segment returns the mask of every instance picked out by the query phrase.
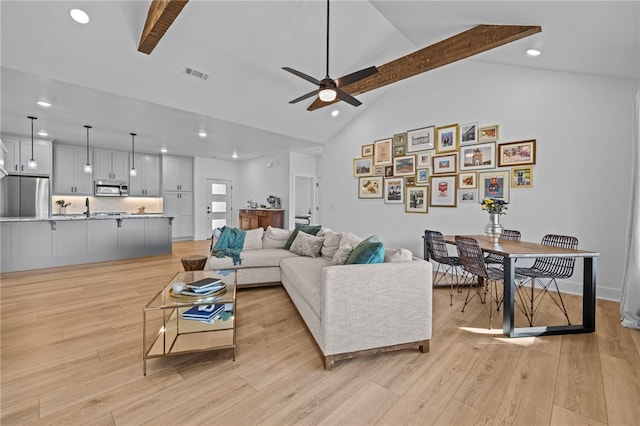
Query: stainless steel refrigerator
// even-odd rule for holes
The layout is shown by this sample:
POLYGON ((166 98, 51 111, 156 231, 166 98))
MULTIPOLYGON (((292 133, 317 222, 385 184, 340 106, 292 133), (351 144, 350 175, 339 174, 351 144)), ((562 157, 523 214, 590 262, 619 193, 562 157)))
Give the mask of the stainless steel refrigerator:
POLYGON ((17 176, 6 176, 0 179, 0 217, 40 217, 47 218, 50 214, 50 197, 49 178, 43 177, 17 176))

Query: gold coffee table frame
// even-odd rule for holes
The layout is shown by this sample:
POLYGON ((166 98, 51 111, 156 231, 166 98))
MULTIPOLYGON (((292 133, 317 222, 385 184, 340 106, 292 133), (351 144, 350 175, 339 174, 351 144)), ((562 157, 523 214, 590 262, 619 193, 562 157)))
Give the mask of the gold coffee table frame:
POLYGON ((233 359, 235 362, 236 334, 235 316, 236 312, 236 288, 237 276, 235 268, 222 271, 199 271, 179 272, 151 299, 143 309, 143 374, 146 375, 146 359, 183 354, 228 349, 232 350, 233 359), (174 297, 171 290, 174 282, 183 282, 187 283, 199 280, 204 278, 213 278, 220 279, 226 284, 226 292, 206 297, 174 297), (195 306, 211 304, 232 304, 233 311, 230 318, 226 320, 218 319, 212 325, 200 321, 183 319, 182 313, 195 306))

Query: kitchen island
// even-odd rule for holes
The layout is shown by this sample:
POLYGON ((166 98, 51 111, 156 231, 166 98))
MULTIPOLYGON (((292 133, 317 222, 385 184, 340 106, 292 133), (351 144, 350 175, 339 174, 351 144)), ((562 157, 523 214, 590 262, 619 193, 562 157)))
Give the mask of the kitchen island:
POLYGON ((159 214, 122 214, 118 215, 54 215, 47 218, 0 218, 0 245, 1 272, 9 272, 138 257, 168 253, 172 251, 172 217, 159 214))

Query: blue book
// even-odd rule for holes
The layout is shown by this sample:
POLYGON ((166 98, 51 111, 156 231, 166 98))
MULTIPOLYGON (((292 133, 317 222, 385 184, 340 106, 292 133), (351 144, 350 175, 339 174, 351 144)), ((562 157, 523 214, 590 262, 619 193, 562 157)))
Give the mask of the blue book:
POLYGON ((215 304, 213 305, 205 305, 195 306, 186 311, 182 315, 182 319, 208 320, 212 319, 218 314, 224 310, 226 304, 215 304))

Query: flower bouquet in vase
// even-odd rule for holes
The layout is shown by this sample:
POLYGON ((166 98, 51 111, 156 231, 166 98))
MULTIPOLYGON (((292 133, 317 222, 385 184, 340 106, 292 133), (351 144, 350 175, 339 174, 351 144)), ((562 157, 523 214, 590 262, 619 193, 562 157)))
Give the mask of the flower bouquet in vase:
POLYGON ((490 213, 490 222, 484 228, 485 233, 494 244, 497 244, 502 234, 503 228, 500 223, 499 216, 506 213, 508 203, 501 199, 487 198, 481 202, 482 209, 490 213))

